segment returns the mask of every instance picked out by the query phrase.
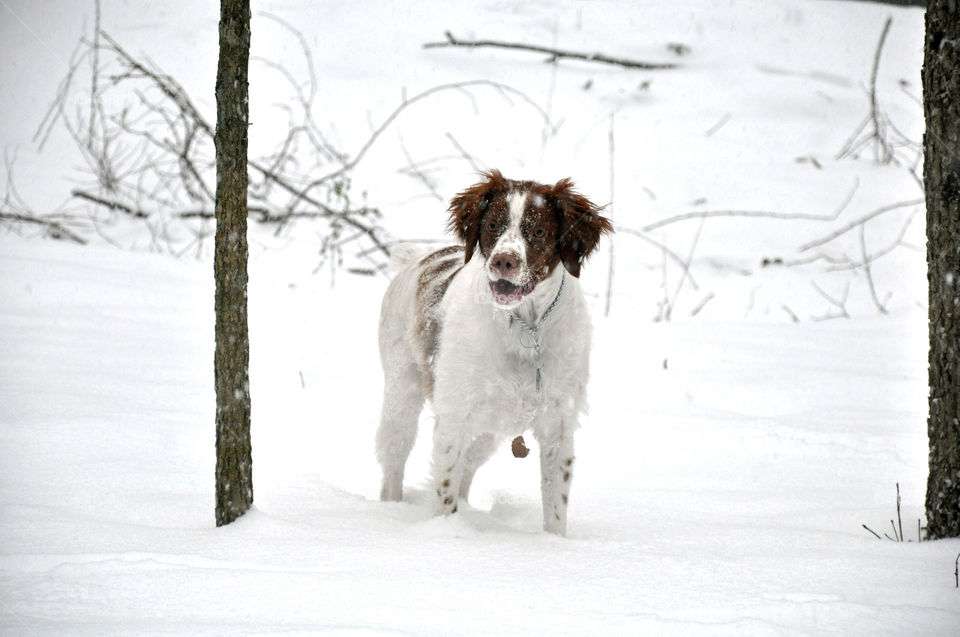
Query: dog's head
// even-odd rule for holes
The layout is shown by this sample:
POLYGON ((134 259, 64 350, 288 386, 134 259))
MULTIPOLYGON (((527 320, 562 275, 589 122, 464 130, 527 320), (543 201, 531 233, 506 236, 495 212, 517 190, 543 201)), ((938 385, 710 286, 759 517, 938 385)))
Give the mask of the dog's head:
POLYGON ((469 262, 478 246, 484 262, 495 305, 506 308, 514 307, 560 264, 574 277, 578 277, 583 263, 596 249, 602 235, 613 230, 610 221, 599 214, 600 208, 574 190, 574 183, 569 179, 564 179, 551 186, 529 181, 507 180, 497 169, 482 175, 485 179, 460 193, 451 202, 449 228, 465 243, 465 261, 469 262))

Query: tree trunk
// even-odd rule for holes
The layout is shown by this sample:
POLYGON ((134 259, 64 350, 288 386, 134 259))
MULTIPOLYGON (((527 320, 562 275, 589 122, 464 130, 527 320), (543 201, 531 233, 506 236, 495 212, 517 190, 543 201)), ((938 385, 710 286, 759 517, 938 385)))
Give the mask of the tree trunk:
POLYGON ((927 249, 929 296, 929 469, 926 500, 927 534, 931 539, 960 536, 960 3, 956 0, 930 0, 927 7, 925 53, 922 75, 926 126, 924 138, 924 178, 927 212, 927 249))
POLYGON ((221 16, 219 30, 219 59, 216 86, 217 118, 215 137, 217 168, 215 257, 215 323, 216 452, 216 526, 230 523, 249 509, 253 501, 250 425, 250 397, 248 377, 249 343, 247 320, 247 190, 248 66, 250 35, 250 15, 249 0, 221 0, 221 16))

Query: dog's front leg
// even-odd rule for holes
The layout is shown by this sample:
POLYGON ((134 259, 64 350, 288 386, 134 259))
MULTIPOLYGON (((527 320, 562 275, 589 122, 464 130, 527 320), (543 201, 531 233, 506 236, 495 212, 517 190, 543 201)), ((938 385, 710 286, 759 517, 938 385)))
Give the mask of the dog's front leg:
POLYGON ((541 489, 544 526, 544 530, 561 536, 566 535, 567 509, 570 489, 573 475, 574 453, 572 432, 564 432, 560 431, 544 436, 540 439, 541 489))
POLYGON ((461 482, 464 474, 464 443, 463 428, 460 423, 451 423, 450 419, 438 418, 435 428, 432 461, 434 485, 434 511, 436 515, 446 515, 456 512, 457 508, 461 482))

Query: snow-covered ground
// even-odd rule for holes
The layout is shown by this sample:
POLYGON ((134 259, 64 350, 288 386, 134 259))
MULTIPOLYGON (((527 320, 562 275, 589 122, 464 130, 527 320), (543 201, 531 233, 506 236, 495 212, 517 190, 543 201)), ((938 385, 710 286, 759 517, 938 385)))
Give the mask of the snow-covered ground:
MULTIPOLYGON (((432 518, 425 500, 429 416, 407 472, 407 500, 398 504, 378 503, 379 476, 372 445, 382 387, 375 341, 377 310, 387 279, 317 271, 317 230, 303 223, 281 240, 254 226, 250 289, 255 509, 220 530, 213 525, 212 265, 208 257, 179 259, 149 251, 149 241, 116 227, 104 231, 130 248, 119 251, 92 233, 87 247, 43 239, 33 229, 0 230, 0 633, 15 635, 113 634, 379 634, 952 635, 960 633, 960 596, 952 577, 960 540, 916 543, 926 480, 926 315, 922 205, 895 209, 817 249, 799 249, 888 204, 919 199, 922 193, 905 166, 877 166, 866 149, 858 159, 833 159, 869 110, 865 87, 885 17, 894 17, 877 80, 882 108, 901 132, 919 141, 922 11, 860 3, 787 1, 372 3, 255 2, 253 55, 303 65, 296 39, 270 14, 303 30, 319 77, 317 107, 336 144, 354 153, 403 98, 442 83, 490 79, 521 90, 548 114, 555 132, 527 102, 483 86, 437 94, 404 111, 359 164, 351 187, 385 212, 384 224, 397 237, 440 237, 446 199, 476 178, 451 137, 482 166, 546 182, 570 175, 592 199, 607 204, 614 158, 614 221, 630 230, 688 212, 742 210, 832 217, 825 220, 721 217, 683 221, 650 230, 646 236, 690 262, 690 280, 662 248, 622 231, 615 238, 615 275, 610 317, 603 316, 608 244, 583 274, 596 317, 590 412, 577 437, 577 465, 567 539, 540 532, 538 465, 503 451, 478 473, 470 505, 448 518, 432 518), (537 55, 495 50, 420 49, 449 30, 459 36, 522 41, 680 64, 678 70, 641 72, 575 62, 547 65, 537 55), (860 259, 893 247, 870 268, 880 313, 863 268, 838 270, 822 257, 860 259), (403 172, 411 160, 430 166, 440 200, 403 172), (861 526, 891 534, 900 483, 904 542, 878 541, 861 526), (665 296, 673 306, 671 321, 659 321, 665 296), (667 48, 673 42, 690 48, 679 58, 667 48)), ((80 160, 60 133, 38 154, 29 143, 80 33, 93 23, 88 3, 9 2, 1 6, 0 133, 20 194, 39 212, 51 211, 69 194, 80 160)), ((130 49, 177 77, 212 120, 217 3, 104 3, 103 27, 130 49)), ((285 129, 283 82, 253 62, 251 145, 270 149, 285 129)))

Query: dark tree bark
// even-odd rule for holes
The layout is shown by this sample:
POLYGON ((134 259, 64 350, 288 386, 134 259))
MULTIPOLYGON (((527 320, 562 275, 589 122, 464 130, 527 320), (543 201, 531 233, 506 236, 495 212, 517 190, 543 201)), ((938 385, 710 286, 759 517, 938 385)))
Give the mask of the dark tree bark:
POLYGON ((930 0, 927 5, 924 67, 922 73, 926 130, 924 137, 924 178, 927 212, 927 249, 929 296, 929 415, 928 419, 929 469, 926 499, 927 532, 928 538, 960 537, 960 3, 956 0, 930 0))
POLYGON ((219 59, 216 86, 217 118, 215 137, 217 169, 215 259, 215 323, 216 452, 216 526, 230 523, 249 509, 253 501, 250 425, 250 397, 248 377, 249 347, 247 320, 247 218, 248 70, 250 35, 250 0, 221 0, 221 16, 219 30, 219 59))

